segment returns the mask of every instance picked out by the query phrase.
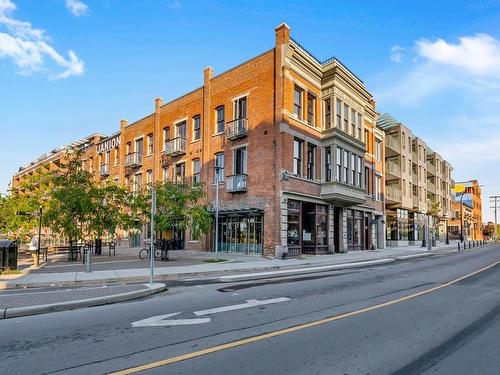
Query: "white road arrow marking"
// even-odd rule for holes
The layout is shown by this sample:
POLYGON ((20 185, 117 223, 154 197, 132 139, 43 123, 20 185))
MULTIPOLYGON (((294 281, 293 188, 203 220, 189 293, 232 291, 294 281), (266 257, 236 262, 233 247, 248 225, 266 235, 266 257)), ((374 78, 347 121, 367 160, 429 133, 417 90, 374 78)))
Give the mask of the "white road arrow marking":
POLYGON ((261 300, 261 301, 253 299, 251 300, 247 300, 246 303, 240 304, 221 307, 199 311, 195 311, 194 314, 198 316, 201 316, 230 311, 259 306, 267 305, 277 303, 289 301, 291 299, 284 297, 272 299, 265 300, 261 300))
MULTIPOLYGON (((189 325, 208 323, 212 320, 209 318, 179 319, 168 319, 181 313, 179 312, 155 316, 138 321, 132 323, 132 327, 170 326, 189 325)), ((227 306, 193 312, 197 316, 201 316, 242 309, 290 301, 290 299, 285 297, 258 301, 254 299, 247 300, 246 303, 227 306)))
POLYGON ((167 319, 174 316, 180 314, 180 312, 175 312, 177 313, 173 313, 162 315, 160 315, 138 321, 132 323, 132 327, 142 327, 165 326, 171 326, 186 325, 201 324, 210 322, 210 318, 181 319, 167 319))

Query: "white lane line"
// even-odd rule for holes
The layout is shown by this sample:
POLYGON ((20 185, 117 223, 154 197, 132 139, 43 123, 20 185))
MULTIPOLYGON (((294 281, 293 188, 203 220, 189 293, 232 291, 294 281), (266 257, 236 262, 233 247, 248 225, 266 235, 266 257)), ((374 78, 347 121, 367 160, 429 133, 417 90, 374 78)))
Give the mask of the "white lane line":
POLYGON ((201 324, 210 322, 210 318, 181 319, 167 319, 174 316, 180 314, 180 312, 175 312, 177 313, 173 313, 162 315, 160 315, 138 321, 132 323, 132 327, 142 327, 165 326, 173 326, 186 325, 201 324))
POLYGON ((289 301, 291 299, 284 297, 278 298, 265 300, 261 300, 261 301, 253 299, 251 300, 247 300, 246 303, 221 307, 199 311, 195 311, 194 314, 198 316, 202 316, 207 315, 236 310, 266 305, 283 302, 289 301))

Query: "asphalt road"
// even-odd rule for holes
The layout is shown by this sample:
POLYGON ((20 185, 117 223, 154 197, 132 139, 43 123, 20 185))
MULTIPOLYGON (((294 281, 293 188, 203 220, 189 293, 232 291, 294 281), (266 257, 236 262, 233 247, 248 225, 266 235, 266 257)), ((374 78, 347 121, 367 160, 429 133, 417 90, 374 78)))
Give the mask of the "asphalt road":
POLYGON ((262 281, 172 288, 168 291, 146 299, 124 303, 0 321, 0 374, 101 374, 127 369, 124 373, 131 373, 146 365, 143 373, 164 374, 480 374, 500 374, 500 264, 483 269, 500 261, 500 246, 489 246, 485 248, 449 255, 422 259, 369 268, 262 281), (162 319, 144 320, 155 316, 178 313, 167 317, 169 324, 192 323, 198 324, 154 326, 162 319), (481 269, 485 270, 462 279, 456 279, 481 269))

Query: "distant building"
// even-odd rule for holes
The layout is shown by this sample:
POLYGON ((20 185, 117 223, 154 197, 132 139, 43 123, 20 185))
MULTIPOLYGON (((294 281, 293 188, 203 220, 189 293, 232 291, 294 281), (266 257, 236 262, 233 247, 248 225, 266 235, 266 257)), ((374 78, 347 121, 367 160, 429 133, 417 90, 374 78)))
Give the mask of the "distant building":
POLYGON ((385 131, 385 180, 386 226, 387 230, 386 237, 388 246, 398 246, 415 244, 424 238, 424 219, 429 210, 432 203, 439 203, 439 212, 440 222, 438 235, 443 241, 446 234, 446 223, 452 215, 451 176, 452 166, 436 152, 430 149, 422 139, 414 135, 412 131, 405 125, 386 113, 379 116, 376 125, 385 131))
POLYGON ((472 180, 468 181, 455 183, 455 197, 453 205, 454 217, 449 224, 450 233, 456 234, 457 232, 460 237, 460 219, 462 216, 462 224, 464 239, 477 240, 483 240, 483 234, 481 188, 477 180, 472 180))

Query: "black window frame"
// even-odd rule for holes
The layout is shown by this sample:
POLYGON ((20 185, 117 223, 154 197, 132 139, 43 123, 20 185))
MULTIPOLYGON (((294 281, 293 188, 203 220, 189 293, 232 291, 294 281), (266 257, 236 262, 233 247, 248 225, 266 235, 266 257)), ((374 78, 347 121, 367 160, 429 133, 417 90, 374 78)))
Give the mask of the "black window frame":
POLYGON ((302 121, 303 115, 303 94, 304 90, 300 87, 296 85, 294 87, 294 112, 298 119, 302 121), (298 104, 297 101, 297 97, 298 99, 298 104))
POLYGON ((302 172, 303 149, 303 145, 304 141, 300 139, 296 138, 294 138, 293 149, 293 174, 299 177, 302 177, 302 172))
POLYGON ((307 153, 306 174, 306 178, 310 180, 314 180, 315 170, 314 172, 315 164, 315 160, 316 146, 308 142, 307 147, 307 153))
POLYGON ((193 140, 196 141, 201 139, 201 115, 198 114, 198 115, 193 116, 193 140))
POLYGON ((216 134, 224 133, 225 129, 225 107, 226 106, 222 105, 217 107, 216 106, 215 112, 216 110, 216 134))

